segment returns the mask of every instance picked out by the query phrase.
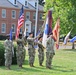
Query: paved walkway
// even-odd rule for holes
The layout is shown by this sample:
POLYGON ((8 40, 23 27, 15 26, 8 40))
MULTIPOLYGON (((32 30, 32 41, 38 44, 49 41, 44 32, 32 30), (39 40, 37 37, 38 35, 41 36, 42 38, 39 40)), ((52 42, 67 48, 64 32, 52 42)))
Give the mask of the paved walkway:
MULTIPOLYGON (((72 43, 69 43, 65 45, 63 44, 61 44, 59 45, 59 49, 72 49, 72 43)), ((76 48, 76 44, 74 44, 75 46, 75 50, 76 48)))
MULTIPOLYGON (((59 48, 60 49, 72 49, 72 43, 68 43, 67 45, 64 45, 60 43, 59 48)), ((24 47, 27 49, 28 51, 28 47, 24 47)), ((76 43, 75 45, 75 50, 76 48, 76 43)), ((55 48, 56 50, 56 47, 55 48)))

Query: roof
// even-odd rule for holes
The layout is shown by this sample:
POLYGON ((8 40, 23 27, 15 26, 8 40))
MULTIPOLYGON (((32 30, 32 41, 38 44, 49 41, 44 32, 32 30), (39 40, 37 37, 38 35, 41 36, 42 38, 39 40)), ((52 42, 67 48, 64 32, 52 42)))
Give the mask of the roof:
MULTIPOLYGON (((1 7, 14 8, 19 9, 23 6, 22 5, 19 1, 17 1, 17 5, 13 5, 10 1, 6 0, 0 0, 0 7, 1 7)), ((24 5, 24 9, 29 10, 36 10, 35 7, 34 7, 29 3, 28 2, 28 7, 25 7, 24 5)), ((41 11, 43 11, 43 6, 39 5, 38 4, 38 9, 41 11)))

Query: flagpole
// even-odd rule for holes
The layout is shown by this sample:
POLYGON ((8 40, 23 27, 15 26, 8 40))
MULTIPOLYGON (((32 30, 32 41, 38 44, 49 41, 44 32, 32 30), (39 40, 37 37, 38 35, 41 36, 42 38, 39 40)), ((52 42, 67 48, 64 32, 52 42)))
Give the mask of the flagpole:
POLYGON ((37 31, 37 27, 38 17, 38 0, 36 0, 37 5, 36 8, 36 14, 35 25, 35 38, 36 36, 37 31))

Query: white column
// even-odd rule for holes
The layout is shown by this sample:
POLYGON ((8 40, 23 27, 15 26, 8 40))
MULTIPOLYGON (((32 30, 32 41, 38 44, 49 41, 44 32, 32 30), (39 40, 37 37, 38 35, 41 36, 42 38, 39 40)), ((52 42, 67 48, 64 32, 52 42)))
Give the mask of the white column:
POLYGON ((36 0, 37 4, 36 9, 36 15, 35 26, 35 38, 36 36, 37 31, 37 27, 38 17, 38 0, 36 0))

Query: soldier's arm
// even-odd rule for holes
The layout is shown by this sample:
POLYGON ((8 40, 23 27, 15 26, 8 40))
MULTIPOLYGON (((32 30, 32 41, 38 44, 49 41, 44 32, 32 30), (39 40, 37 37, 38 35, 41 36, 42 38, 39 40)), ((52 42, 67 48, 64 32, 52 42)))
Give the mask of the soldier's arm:
POLYGON ((41 44, 43 43, 37 42, 37 44, 41 47, 46 48, 41 44))
POLYGON ((35 37, 34 36, 34 40, 35 40, 40 37, 40 34, 35 37))
POLYGON ((42 47, 45 49, 45 47, 41 44, 43 43, 39 43, 41 46, 42 47))
POLYGON ((27 45, 27 40, 25 36, 23 39, 24 46, 25 45, 27 45))
POLYGON ((47 38, 46 43, 49 44, 49 38, 47 38))
POLYGON ((11 46, 11 44, 8 44, 8 41, 5 41, 4 44, 5 49, 10 50, 11 46))
POLYGON ((8 49, 9 47, 7 46, 9 46, 6 40, 4 43, 4 47, 8 49))
POLYGON ((21 43, 23 41, 20 39, 18 39, 16 40, 17 44, 21 43))
POLYGON ((34 41, 34 38, 27 38, 27 41, 34 41))

